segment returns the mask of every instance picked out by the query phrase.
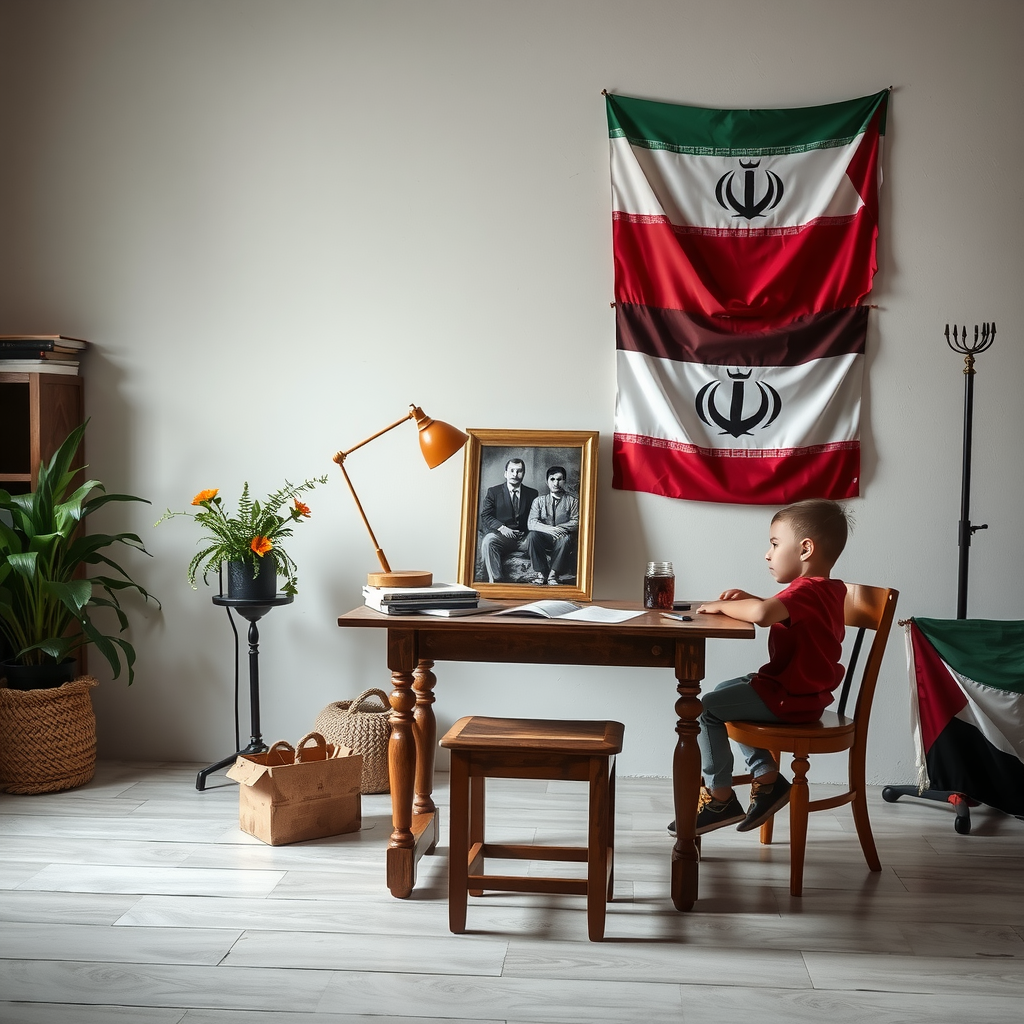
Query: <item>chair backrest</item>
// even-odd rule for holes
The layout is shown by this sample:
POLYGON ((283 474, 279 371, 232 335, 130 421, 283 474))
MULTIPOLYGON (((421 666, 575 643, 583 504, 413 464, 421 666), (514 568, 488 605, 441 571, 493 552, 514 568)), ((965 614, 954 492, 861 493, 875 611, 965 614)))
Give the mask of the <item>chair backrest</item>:
POLYGON ((874 634, 862 672, 853 718, 866 722, 871 708, 879 670, 894 616, 898 595, 894 589, 848 583, 844 617, 846 626, 858 630, 843 682, 837 711, 841 716, 846 714, 846 707, 866 630, 872 630, 874 634))

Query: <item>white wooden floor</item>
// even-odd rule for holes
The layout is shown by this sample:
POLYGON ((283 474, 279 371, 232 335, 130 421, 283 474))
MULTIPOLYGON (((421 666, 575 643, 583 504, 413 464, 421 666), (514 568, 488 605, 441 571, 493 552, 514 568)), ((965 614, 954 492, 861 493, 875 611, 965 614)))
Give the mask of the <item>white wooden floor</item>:
MULTIPOLYGON (((606 943, 588 943, 581 898, 498 894, 470 901, 468 934, 453 937, 447 929, 445 838, 434 856, 423 859, 414 898, 395 901, 384 888, 384 850, 391 827, 388 795, 364 797, 362 832, 289 847, 269 848, 237 829, 237 789, 217 775, 205 794, 194 790, 195 765, 103 763, 91 784, 73 792, 32 797, 0 795, 0 1020, 6 1024, 261 1024, 348 1024, 354 1022, 554 1024, 558 1022, 688 1022, 968 1024, 1024 1020, 1024 823, 986 808, 974 809, 972 835, 957 835, 949 808, 905 800, 888 805, 872 790, 872 817, 884 871, 872 876, 864 866, 848 808, 812 815, 803 899, 788 896, 788 828, 779 823, 776 847, 760 848, 756 834, 722 830, 704 838, 700 899, 693 913, 677 914, 668 900, 670 782, 620 778, 616 899, 609 909, 606 943)), ((585 818, 581 792, 572 784, 492 783, 493 808, 501 808, 502 834, 575 842, 585 818)), ((439 776, 438 804, 446 806, 446 776, 439 776)))

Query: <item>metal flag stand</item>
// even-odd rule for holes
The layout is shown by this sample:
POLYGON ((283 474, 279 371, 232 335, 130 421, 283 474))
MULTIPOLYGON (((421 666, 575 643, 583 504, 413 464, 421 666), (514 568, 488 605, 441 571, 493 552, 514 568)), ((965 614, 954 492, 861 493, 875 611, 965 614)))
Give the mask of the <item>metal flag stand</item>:
MULTIPOLYGON (((949 323, 945 329, 945 339, 950 349, 964 356, 965 366, 963 372, 965 376, 961 514, 958 526, 958 543, 959 551, 956 619, 967 618, 967 600, 970 544, 974 533, 988 528, 988 524, 973 525, 970 520, 970 503, 973 407, 974 365, 976 356, 991 347, 996 334, 996 326, 994 322, 975 325, 973 342, 969 341, 966 326, 961 326, 959 333, 954 323, 951 336, 949 323)), ((917 786, 885 786, 882 791, 883 800, 893 803, 905 794, 925 799, 949 803, 956 810, 955 829, 959 834, 969 834, 971 827, 969 807, 979 805, 964 793, 927 789, 919 792, 917 786)))

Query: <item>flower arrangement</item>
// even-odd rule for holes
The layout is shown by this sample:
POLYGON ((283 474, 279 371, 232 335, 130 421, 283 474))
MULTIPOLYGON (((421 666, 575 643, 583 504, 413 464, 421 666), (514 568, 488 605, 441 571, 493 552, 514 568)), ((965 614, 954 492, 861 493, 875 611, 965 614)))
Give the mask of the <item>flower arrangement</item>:
POLYGON ((280 542, 291 536, 295 525, 311 515, 310 507, 298 499, 299 495, 327 482, 325 475, 293 485, 286 480, 283 487, 269 495, 263 503, 251 498, 248 481, 243 486, 236 515, 228 515, 218 489, 201 490, 192 500, 191 505, 200 511, 166 511, 156 525, 176 516, 190 516, 208 533, 199 542, 205 546, 190 560, 186 576, 192 588, 196 590, 196 577, 201 571, 203 580, 223 562, 240 562, 251 566, 254 580, 264 567, 286 578, 282 591, 291 595, 297 594, 297 567, 280 542), (289 502, 292 506, 284 512, 283 507, 289 502))

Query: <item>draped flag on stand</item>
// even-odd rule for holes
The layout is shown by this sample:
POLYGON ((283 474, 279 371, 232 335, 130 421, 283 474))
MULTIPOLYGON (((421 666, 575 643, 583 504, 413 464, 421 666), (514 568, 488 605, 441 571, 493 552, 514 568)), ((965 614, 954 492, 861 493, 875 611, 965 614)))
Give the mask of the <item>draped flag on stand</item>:
POLYGON ((911 694, 911 715, 917 752, 920 788, 957 792, 1010 814, 1024 815, 1024 621, 914 618, 907 625, 907 653, 911 694))
POLYGON ((881 141, 885 128, 888 91, 864 98, 816 107, 773 110, 713 110, 607 95, 611 156, 617 357, 613 486, 694 500, 780 505, 807 497, 843 498, 858 495, 860 470, 859 420, 868 307, 860 305, 875 274, 881 141))

